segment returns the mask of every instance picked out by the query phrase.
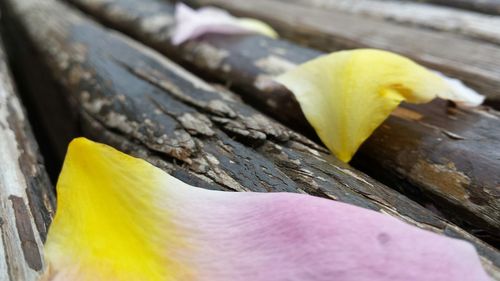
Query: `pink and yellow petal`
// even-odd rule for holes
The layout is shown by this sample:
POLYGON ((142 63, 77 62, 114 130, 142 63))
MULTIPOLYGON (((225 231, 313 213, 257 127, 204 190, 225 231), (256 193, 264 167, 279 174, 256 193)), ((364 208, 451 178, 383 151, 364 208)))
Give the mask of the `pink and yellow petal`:
POLYGON ((297 280, 381 281, 386 280, 488 280, 473 247, 467 243, 418 229, 386 215, 341 203, 305 195, 285 193, 234 193, 204 190, 187 185, 142 160, 128 156, 109 147, 80 138, 71 143, 57 187, 58 195, 58 209, 47 239, 45 255, 50 268, 46 280, 222 280, 240 281, 297 280))

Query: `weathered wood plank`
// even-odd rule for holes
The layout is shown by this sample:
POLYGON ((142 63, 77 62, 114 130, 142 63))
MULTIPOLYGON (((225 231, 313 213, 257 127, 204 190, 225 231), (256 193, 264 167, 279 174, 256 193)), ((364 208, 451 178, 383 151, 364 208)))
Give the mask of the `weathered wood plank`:
POLYGON ((356 15, 366 16, 426 28, 442 31, 446 31, 464 35, 471 38, 482 40, 500 45, 500 17, 476 13, 453 8, 425 4, 405 1, 361 0, 279 0, 283 2, 295 3, 307 6, 344 12, 356 15))
MULTIPOLYGON (((117 145, 126 151, 136 150, 136 154, 149 160, 189 183, 199 185, 202 181, 207 187, 227 190, 276 191, 304 192, 357 205, 390 214, 420 227, 473 242, 482 256, 482 261, 492 276, 499 278, 500 255, 496 250, 452 224, 446 222, 407 198, 331 157, 320 147, 246 106, 232 93, 210 86, 153 51, 112 31, 106 30, 69 9, 63 5, 51 0, 4 0, 2 6, 8 19, 8 24, 17 31, 18 46, 27 45, 35 46, 39 52, 33 55, 43 57, 54 79, 58 80, 68 99, 74 99, 73 108, 81 113, 81 120, 85 133, 105 142, 117 145), (59 17, 49 17, 55 14, 59 17)), ((24 65, 28 69, 34 65, 24 65)))
MULTIPOLYGON (((425 196, 445 216, 495 245, 499 244, 500 210, 500 150, 499 113, 486 108, 470 110, 463 110, 450 107, 444 102, 437 101, 429 105, 406 107, 395 112, 375 133, 362 148, 354 163, 413 197, 420 200, 425 196)), ((202 42, 192 42, 177 48, 170 44, 169 36, 173 23, 173 6, 165 1, 143 0, 138 10, 133 1, 121 0, 95 0, 91 2, 71 0, 106 23, 145 42, 167 55, 184 62, 210 76, 231 85, 243 94, 243 98, 275 118, 292 127, 298 128, 311 135, 311 130, 292 94, 282 87, 272 82, 269 78, 323 53, 282 41, 256 36, 210 38, 202 42)))
POLYGON ((500 106, 500 49, 497 45, 474 41, 467 39, 460 35, 391 23, 386 21, 329 10, 313 8, 306 8, 301 5, 273 0, 240 1, 226 0, 197 0, 187 2, 208 5, 215 5, 225 8, 238 15, 259 18, 271 24, 283 36, 324 51, 365 47, 380 48, 403 54, 416 60, 423 64, 443 72, 453 77, 459 78, 475 89, 486 95, 490 104, 496 107, 500 106), (277 9, 282 12, 276 14, 277 9))
MULTIPOLYGON (((475 11, 487 14, 500 15, 500 0, 416 0, 416 1, 452 7, 475 11)), ((413 0, 399 0, 402 1, 415 1, 413 0)))
POLYGON ((53 188, 48 178, 34 137, 18 96, 8 69, 2 43, 0 41, 0 280, 10 281, 25 280, 37 280, 43 270, 44 265, 42 257, 43 242, 46 236, 48 225, 51 221, 54 205, 54 199, 53 188))

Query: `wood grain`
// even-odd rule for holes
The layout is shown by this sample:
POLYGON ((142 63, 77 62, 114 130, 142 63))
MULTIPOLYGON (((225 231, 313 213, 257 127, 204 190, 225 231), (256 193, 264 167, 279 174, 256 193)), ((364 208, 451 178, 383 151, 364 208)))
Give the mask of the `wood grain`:
MULTIPOLYGON (((500 161, 500 133, 497 129, 500 125, 499 113, 487 108, 462 110, 451 107, 443 101, 437 101, 429 105, 409 107, 396 111, 374 134, 361 149, 358 155, 354 160, 354 164, 425 205, 431 205, 449 219, 459 224, 478 236, 495 245, 499 245, 500 221, 500 161), (441 176, 450 180, 440 181, 441 176), (462 192, 449 192, 455 189, 462 192)), ((70 0, 107 24, 133 36, 204 75, 225 83, 240 93, 243 99, 276 119, 313 137, 313 133, 293 96, 288 90, 272 81, 272 77, 301 63, 321 55, 319 51, 306 48, 284 41, 257 36, 213 37, 200 42, 191 42, 178 48, 170 44, 169 35, 173 26, 173 6, 165 1, 143 0, 139 10, 133 5, 133 1, 121 0, 95 0, 90 3, 82 0, 70 0)))
POLYGON ((367 0, 279 0, 284 2, 300 4, 305 6, 342 12, 360 16, 366 16, 383 20, 405 24, 422 28, 429 28, 434 30, 450 32, 466 36, 472 39, 476 39, 497 44, 500 44, 500 16, 486 15, 454 8, 426 4, 417 2, 403 1, 367 0))
MULTIPOLYGON (((500 255, 496 250, 454 225, 449 223, 407 198, 328 155, 324 149, 265 116, 241 102, 238 97, 222 88, 214 88, 150 49, 119 34, 103 28, 57 2, 50 0, 10 0, 2 2, 11 26, 17 31, 18 47, 29 45, 38 49, 34 56, 41 57, 68 98, 74 100, 74 110, 80 112, 80 122, 86 135, 142 157, 190 184, 222 190, 275 192, 282 191, 307 193, 360 206, 389 214, 419 227, 472 242, 482 257, 483 264, 492 276, 499 278, 500 255), (55 14, 59 17, 48 17, 55 14)), ((23 66, 29 70, 33 64, 23 66)))
MULTIPOLYGON (((500 15, 500 0, 416 0, 416 1, 452 7, 468 10, 475 11, 487 14, 496 15, 500 15)), ((413 0, 401 0, 404 1, 415 1, 413 0)))
POLYGON ((47 232, 47 228, 51 220, 55 206, 53 188, 48 178, 35 140, 6 63, 6 58, 2 43, 0 40, 0 280, 10 281, 25 280, 37 280, 43 270, 44 265, 42 257, 43 245, 47 232))

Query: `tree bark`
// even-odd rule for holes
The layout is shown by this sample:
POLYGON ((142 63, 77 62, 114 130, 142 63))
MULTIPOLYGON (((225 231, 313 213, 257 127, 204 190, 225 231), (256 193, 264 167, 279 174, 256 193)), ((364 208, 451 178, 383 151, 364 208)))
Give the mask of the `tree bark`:
MULTIPOLYGON (((436 101, 430 104, 415 106, 406 105, 395 111, 362 147, 353 163, 383 181, 424 204, 431 204, 449 219, 496 246, 500 245, 500 152, 500 130, 500 113, 488 108, 465 110, 452 107, 443 101, 436 101)), ((173 16, 174 6, 164 1, 143 0, 139 10, 122 0, 96 0, 92 1, 70 0, 105 23, 134 37, 207 76, 226 83, 242 94, 243 99, 292 128, 298 129, 310 136, 314 136, 314 132, 305 119, 292 93, 272 81, 272 77, 324 53, 287 42, 258 36, 211 37, 203 41, 190 42, 179 47, 172 46, 169 37, 174 24, 173 16)), ((255 5, 246 3, 238 8, 255 5)))
POLYGON ((53 189, 47 175, 35 140, 13 83, 7 64, 2 42, 0 40, 0 280, 10 281, 25 280, 37 280, 43 270, 44 266, 42 257, 43 245, 47 232, 47 228, 51 220, 55 203, 53 189))
MULTIPOLYGON (((33 56, 43 58, 43 62, 50 70, 51 75, 60 85, 74 110, 80 112, 80 122, 86 135, 142 157, 190 184, 223 190, 272 192, 281 191, 307 193, 360 206, 389 214, 421 228, 470 241, 476 246, 486 269, 494 278, 499 278, 500 254, 496 250, 454 225, 449 223, 407 198, 333 158, 323 148, 259 113, 240 101, 238 97, 222 88, 216 88, 207 84, 157 53, 119 34, 103 28, 60 3, 50 0, 2 0, 2 9, 6 15, 8 24, 16 31, 19 49, 27 45, 35 47, 37 51, 33 56)), ((23 65, 28 72, 34 65, 23 65)), ((52 115, 45 115, 49 121, 52 115)), ((41 99, 34 94, 33 99, 41 99)))

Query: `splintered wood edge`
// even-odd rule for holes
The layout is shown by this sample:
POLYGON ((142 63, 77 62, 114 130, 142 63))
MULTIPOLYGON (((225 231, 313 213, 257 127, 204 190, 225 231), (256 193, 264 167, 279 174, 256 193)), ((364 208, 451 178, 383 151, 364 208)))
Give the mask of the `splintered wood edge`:
POLYGON ((37 280, 44 268, 43 255, 43 243, 54 207, 53 190, 43 166, 38 163, 43 163, 26 117, 14 87, 13 82, 6 64, 2 43, 0 42, 0 167, 0 214, 2 214, 0 221, 0 280, 37 280))

